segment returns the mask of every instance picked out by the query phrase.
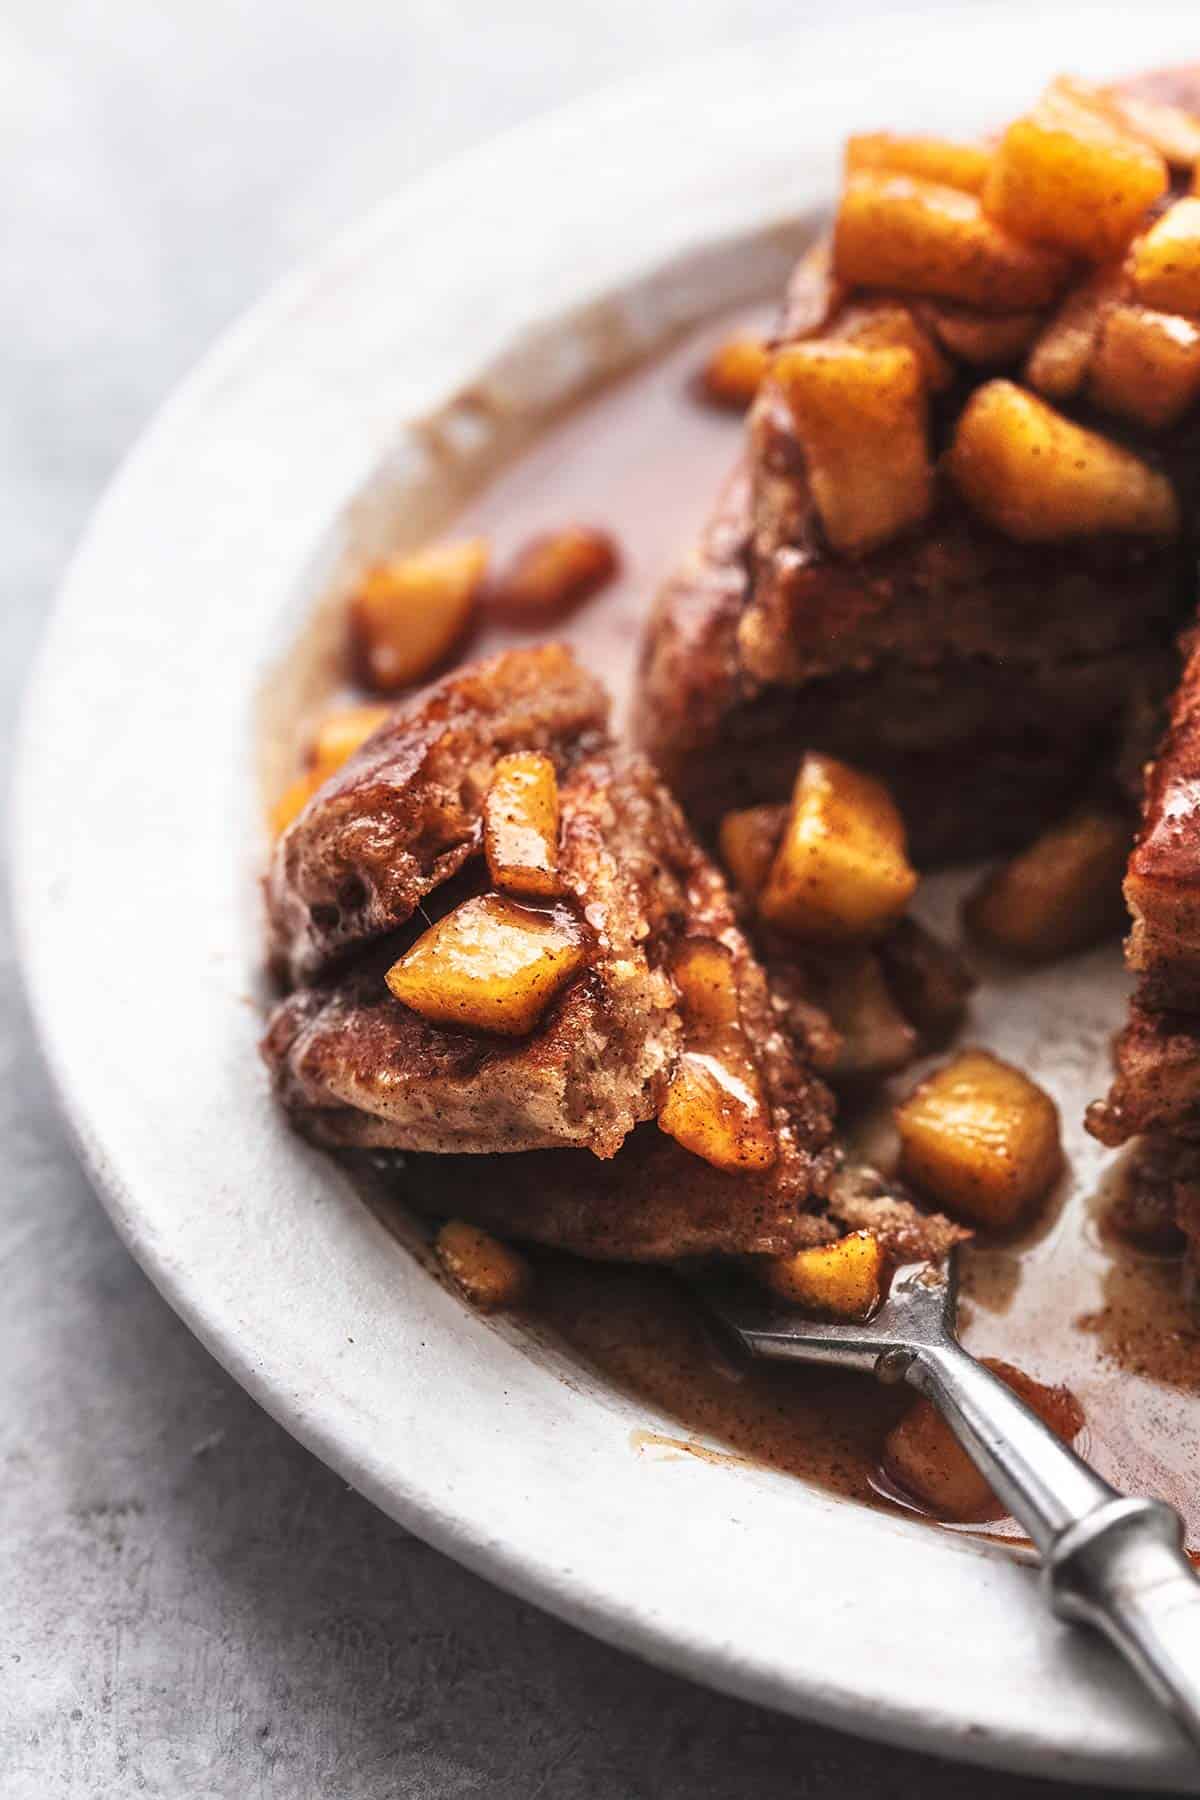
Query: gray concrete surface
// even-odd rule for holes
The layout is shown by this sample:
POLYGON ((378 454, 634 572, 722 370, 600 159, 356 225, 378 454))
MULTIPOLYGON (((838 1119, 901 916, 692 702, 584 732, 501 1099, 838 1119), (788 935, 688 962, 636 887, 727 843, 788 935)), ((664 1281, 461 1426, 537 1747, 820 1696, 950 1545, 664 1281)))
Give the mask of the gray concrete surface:
MULTIPOLYGON (((6 913, 0 916, 0 1373, 0 1793, 4 1800, 122 1800, 135 1794, 199 1800, 440 1800, 482 1793, 510 1800, 710 1800, 1031 1794, 1041 1786, 962 1771, 779 1719, 642 1667, 494 1591, 392 1526, 284 1435, 207 1359, 117 1244, 64 1139, 24 1016, 6 913)), ((58 574, 98 492, 145 417, 220 328, 288 264, 412 172, 500 127, 598 83, 720 43, 787 27, 807 10, 795 0, 359 0, 234 3, 230 0, 7 0, 0 14, 0 546, 5 565, 0 727, 8 748, 20 684, 58 574)))

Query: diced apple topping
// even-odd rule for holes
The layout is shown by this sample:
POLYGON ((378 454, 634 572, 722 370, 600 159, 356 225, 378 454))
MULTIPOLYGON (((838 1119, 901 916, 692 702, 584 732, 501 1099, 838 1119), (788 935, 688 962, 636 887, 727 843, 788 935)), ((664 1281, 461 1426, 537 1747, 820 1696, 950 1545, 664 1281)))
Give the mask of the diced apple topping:
POLYGON ((493 886, 520 897, 546 898, 560 895, 564 889, 558 873, 559 803, 557 777, 553 761, 542 753, 520 752, 501 757, 496 765, 483 807, 484 847, 493 886))
POLYGON ((791 1304, 859 1321, 868 1317, 880 1300, 885 1260, 880 1242, 867 1231, 856 1231, 831 1244, 804 1249, 787 1256, 767 1259, 755 1264, 755 1271, 773 1293, 791 1304))
POLYGON ((982 195, 987 214, 1024 240, 1048 245, 1099 263, 1114 257, 1129 242, 1148 210, 1167 190, 1170 174, 1161 154, 1079 93, 1060 86, 1050 89, 1032 112, 1010 125, 995 154, 982 195))
POLYGON ((1120 303, 1108 309, 1092 364, 1089 395, 1100 408, 1155 430, 1167 428, 1182 418, 1200 395, 1200 325, 1178 315, 1160 312, 1140 305, 1120 303))
POLYGON ((1066 399, 1079 391, 1088 374, 1106 313, 1126 286, 1123 265, 1113 262, 1092 271, 1084 281, 1070 293, 1042 331, 1031 349, 1025 368, 1026 381, 1040 393, 1052 399, 1066 399))
POLYGON ((1192 169, 1200 160, 1200 118, 1172 104, 1126 93, 1113 89, 1100 90, 1104 98, 1124 127, 1153 146, 1173 168, 1192 169))
POLYGON ((512 1248, 481 1229, 462 1220, 450 1220, 440 1228, 435 1241, 435 1254, 444 1271, 473 1306, 486 1313, 518 1307, 529 1298, 533 1284, 532 1270, 527 1260, 512 1248))
POLYGON ((610 582, 619 571, 620 559, 615 540, 608 532, 589 526, 572 525, 531 538, 518 552, 488 594, 492 609, 534 622, 554 617, 594 594, 610 582))
POLYGON ((818 1000, 841 1041, 838 1053, 829 1072, 834 1081, 877 1080, 907 1065, 916 1056, 918 1045, 917 1033, 892 994, 878 956, 868 949, 845 952, 822 952, 830 961, 818 988, 818 1000))
POLYGON ((827 340, 850 342, 864 349, 898 348, 911 350, 916 357, 929 392, 940 392, 952 382, 954 371, 929 330, 919 321, 913 309, 899 301, 882 297, 866 297, 843 307, 825 334, 827 340))
POLYGON ((360 671, 366 686, 389 694, 421 680, 443 662, 466 632, 483 585, 489 550, 483 539, 471 539, 396 558, 367 572, 351 602, 351 630, 360 671))
POLYGON ((1130 846, 1131 831, 1127 820, 1112 814, 1087 811, 1052 828, 1019 855, 993 872, 967 901, 963 914, 972 932, 987 945, 1030 962, 1049 960, 1089 946, 1119 931, 1126 920, 1121 884, 1130 846))
POLYGON ((874 288, 889 288, 964 303, 989 312, 1004 313, 1045 307, 1057 297, 1069 275, 1069 262, 1057 252, 1022 240, 984 213, 979 197, 945 185, 869 170, 850 176, 844 189, 835 225, 834 266, 837 275, 851 284, 874 288))
POLYGON ((392 710, 388 705, 368 704, 340 709, 326 716, 317 728, 312 747, 313 768, 322 781, 340 769, 359 748, 391 717, 392 710))
POLYGON ((1173 204, 1136 243, 1130 256, 1130 275, 1135 295, 1146 304, 1170 312, 1200 316, 1200 197, 1187 197, 1173 204))
POLYGON ((832 239, 828 236, 823 236, 814 242, 799 260, 788 283, 781 336, 791 342, 822 334, 848 296, 846 286, 834 275, 832 239))
POLYGON ((999 366, 1014 362, 1022 356, 1036 337, 1041 323, 1041 314, 1034 311, 994 314, 939 302, 925 302, 923 308, 923 315, 946 350, 960 360, 979 367, 999 366))
POLYGON ((468 899, 428 929, 387 972, 387 985, 395 998, 434 1024, 521 1037, 533 1031, 551 1001, 588 959, 583 932, 567 911, 536 912, 496 894, 468 899))
POLYGON ((744 410, 755 397, 769 366, 771 351, 763 338, 746 333, 740 333, 722 341, 711 354, 701 375, 700 388, 704 398, 715 405, 734 410, 744 410))
POLYGON ((826 536, 836 550, 863 554, 924 519, 932 504, 933 474, 928 451, 925 390, 917 357, 907 349, 865 349, 851 344, 816 341, 786 347, 775 358, 771 372, 786 397, 805 457, 810 490, 826 536))
POLYGON ((723 1170, 740 1174, 764 1170, 776 1162, 778 1147, 760 1076, 740 1021, 735 967, 730 951, 714 939, 686 939, 673 958, 672 972, 680 994, 680 1009, 684 1025, 684 1046, 658 1116, 659 1127, 690 1151, 723 1170))
POLYGON ((309 769, 291 783, 269 809, 269 825, 272 836, 278 837, 291 825, 304 809, 322 783, 322 779, 315 769, 309 769))
POLYGON ((867 940, 877 935, 903 913, 917 885, 917 876, 908 860, 903 820, 886 789, 880 782, 823 754, 809 752, 800 765, 782 838, 759 900, 759 910, 767 921, 798 937, 831 941, 867 940))
MULTIPOLYGON (((932 1401, 919 1396, 887 1436, 883 1458, 884 1473, 902 1489, 936 1513, 957 1520, 980 1520, 1001 1515, 1005 1510, 932 1401)), ((987 1357, 987 1365, 1058 1435, 1068 1443, 1079 1433, 1084 1421, 1078 1402, 1067 1388, 1041 1383, 1010 1364, 987 1357)))
POLYGON ((982 191, 991 161, 991 150, 982 143, 921 135, 899 135, 887 132, 853 134, 846 143, 845 170, 848 175, 867 170, 879 170, 907 175, 976 194, 982 191))
POLYGON ((1011 382, 997 379, 976 390, 961 415, 946 463, 950 476, 972 509, 1004 534, 1022 541, 1060 541, 1109 533, 1168 538, 1179 532, 1179 508, 1171 481, 1130 452, 1078 426, 1011 382))
POLYGON ((901 1144, 901 1172, 954 1216, 993 1227, 1010 1226, 1054 1185, 1062 1165, 1058 1110, 1048 1095, 1019 1070, 982 1050, 967 1050, 925 1079, 894 1113, 901 1144))
POLYGON ((768 803, 726 813, 720 823, 718 842, 722 861, 738 892, 748 901, 755 901, 766 880, 782 835, 787 809, 784 805, 768 803))

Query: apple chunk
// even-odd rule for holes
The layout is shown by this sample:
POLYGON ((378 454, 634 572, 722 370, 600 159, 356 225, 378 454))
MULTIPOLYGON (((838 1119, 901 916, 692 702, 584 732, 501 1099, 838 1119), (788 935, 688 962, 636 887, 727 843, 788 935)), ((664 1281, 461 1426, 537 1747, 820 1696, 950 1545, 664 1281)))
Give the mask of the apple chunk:
POLYGON ((521 897, 552 898, 564 892, 558 869, 559 795, 554 762, 546 755, 533 752, 517 752, 498 759, 483 806, 484 847, 492 882, 499 889, 521 897))
POLYGON ((924 135, 900 135, 887 132, 854 134, 846 141, 845 168, 847 175, 874 169, 904 174, 976 194, 983 189, 993 152, 983 143, 924 135))
POLYGON ((679 990, 685 1042, 657 1119, 661 1129, 685 1147, 720 1169, 735 1173, 759 1172, 775 1164, 778 1147, 759 1072, 741 1025, 735 967, 730 951, 714 939, 686 939, 673 957, 672 974, 679 990))
POLYGON ((1178 201, 1166 211, 1135 245, 1130 257, 1130 271, 1133 288, 1138 298, 1148 305, 1165 311, 1200 316, 1200 198, 1190 197, 1178 201))
POLYGON ((951 478, 972 509, 1001 532, 1022 542, 1059 541, 1111 533, 1166 538, 1177 534, 1180 523, 1178 501, 1170 481, 1132 453, 1073 423, 1011 382, 996 379, 975 391, 960 417, 946 465, 951 478))
POLYGON ((324 780, 341 768, 358 749, 392 716, 392 707, 382 704, 363 704, 339 709, 327 715, 319 724, 312 743, 312 759, 314 771, 324 780))
POLYGON ((865 1319, 880 1300, 885 1257, 879 1241, 867 1231, 857 1231, 831 1244, 805 1249, 755 1265, 758 1274, 772 1292, 789 1303, 851 1319, 865 1319))
POLYGON ((713 405, 734 410, 744 410, 754 398, 769 367, 771 351, 763 338, 740 332, 722 341, 711 353, 700 377, 700 392, 702 397, 713 405))
POLYGON ((1122 896, 1122 880, 1130 849, 1131 829, 1128 820, 1111 814, 1087 811, 1052 828, 1021 853, 992 873, 967 901, 963 915, 975 936, 994 948, 1027 962, 1045 961, 1082 949, 1116 933, 1127 919, 1122 896))
POLYGON ((1034 389, 1052 399, 1066 399, 1081 389, 1091 365, 1106 313, 1125 288, 1125 276, 1121 263, 1111 263, 1093 271, 1065 299, 1034 342, 1025 366, 1026 379, 1034 389))
POLYGON ((748 901, 755 902, 766 880, 782 835, 787 809, 783 804, 766 803, 726 813, 720 823, 718 841, 721 858, 739 894, 748 901))
POLYGON ((435 1241, 435 1254, 444 1271, 473 1306, 486 1313, 517 1307, 529 1298, 533 1285, 532 1270, 527 1260, 516 1251, 480 1228, 461 1220, 450 1220, 440 1228, 435 1241))
POLYGON ((615 539, 608 532, 587 525, 571 525, 532 537, 522 546, 486 596, 490 611, 523 622, 533 623, 555 617, 598 592, 617 576, 621 558, 615 539))
POLYGON ((830 757, 810 751, 800 765, 782 839, 758 902, 765 920, 800 938, 849 942, 874 938, 903 913, 917 886, 917 876, 908 860, 903 820, 886 789, 880 782, 830 757))
POLYGON ((423 679, 446 658, 465 633, 483 585, 489 547, 483 539, 472 539, 393 559, 368 571, 351 601, 350 620, 355 652, 364 684, 376 691, 390 693, 423 679))
POLYGON ((1120 303, 1108 309, 1090 370, 1090 396, 1100 408, 1155 430, 1164 429, 1178 422, 1200 396, 1200 325, 1176 314, 1165 313, 1139 305, 1120 303))
POLYGON ((1095 262, 1111 259, 1129 242, 1147 211, 1167 190, 1169 177, 1166 161, 1153 147, 1092 106, 1061 90, 1051 90, 1033 111, 1009 126, 995 154, 982 195, 985 212, 1024 240, 1049 245, 1095 262))
POLYGON ((997 1228, 1011 1225, 1032 1203, 1043 1198, 1058 1176, 1062 1163, 1058 1110, 1049 1096, 1018 1069, 983 1051, 969 1049, 926 1078, 894 1112, 900 1138, 902 1173, 953 1215, 997 1228))
POLYGON ((537 912, 495 894, 466 900, 427 930, 387 972, 387 985, 395 998, 436 1025, 522 1037, 532 1031, 555 996, 588 959, 582 928, 567 911, 537 912))
POLYGON ((926 396, 919 363, 912 350, 894 347, 866 349, 849 343, 817 341, 787 347, 776 356, 771 374, 786 398, 806 461, 809 485, 825 534, 835 550, 861 554, 886 542, 923 519, 933 503, 933 473, 927 445, 926 396))
POLYGON ((886 288, 973 305, 985 311, 1002 313, 1045 307, 1055 299, 1069 277, 1070 263, 1056 252, 1024 241, 985 214, 978 197, 949 186, 879 171, 852 174, 844 189, 835 225, 834 270, 841 279, 855 286, 886 288))

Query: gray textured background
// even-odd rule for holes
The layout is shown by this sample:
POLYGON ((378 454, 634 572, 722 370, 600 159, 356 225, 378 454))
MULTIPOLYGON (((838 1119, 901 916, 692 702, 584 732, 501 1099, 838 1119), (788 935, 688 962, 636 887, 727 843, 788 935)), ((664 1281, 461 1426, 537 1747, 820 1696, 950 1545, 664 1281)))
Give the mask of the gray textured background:
MULTIPOLYGON (((492 1590, 387 1522, 265 1418, 192 1341, 117 1243, 65 1143, 19 1000, 7 915, 0 912, 0 1375, 0 1794, 7 1800, 120 1800, 137 1794, 203 1800, 440 1800, 481 1793, 519 1800, 651 1800, 968 1794, 988 1800, 1049 1790, 869 1747, 719 1698, 634 1663, 492 1590)), ((407 176, 499 128, 610 79, 799 21, 804 0, 394 0, 246 0, 6 0, 0 12, 0 544, 6 567, 0 722, 7 751, 21 681, 57 576, 103 483, 150 411, 223 325, 289 264, 407 176)))

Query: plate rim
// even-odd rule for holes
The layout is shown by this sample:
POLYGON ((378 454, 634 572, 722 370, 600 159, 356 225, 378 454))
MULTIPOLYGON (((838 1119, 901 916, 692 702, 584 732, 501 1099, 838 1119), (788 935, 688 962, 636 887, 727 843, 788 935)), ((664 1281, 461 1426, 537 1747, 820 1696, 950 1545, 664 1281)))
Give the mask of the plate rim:
MULTIPOLYGON (((623 128, 638 112, 660 122, 680 107, 755 80, 780 79, 779 64, 812 63, 815 33, 808 29, 763 44, 736 46, 594 94, 479 145, 401 189, 275 288, 229 328, 154 416, 106 491, 69 567, 28 685, 18 728, 13 817, 13 881, 18 952, 37 1032, 71 1138, 122 1239, 181 1317, 228 1371, 289 1431, 403 1524, 474 1570, 626 1650, 745 1698, 917 1749, 1040 1774, 1178 1786, 1192 1774, 1169 1735, 1149 1723, 1115 1760, 1109 1744, 1102 1764, 1082 1746, 1064 1746, 1028 1730, 975 1732, 953 1707, 896 1708, 865 1689, 851 1694, 813 1678, 807 1688, 775 1683, 731 1652, 715 1660, 712 1645, 681 1642, 664 1620, 649 1620, 515 1557, 507 1546, 456 1521, 348 1452, 320 1408, 300 1403, 240 1338, 234 1338, 144 1225, 135 1191, 106 1145, 105 1125, 89 1108, 61 1031, 60 988, 48 977, 43 910, 53 871, 44 867, 44 840, 34 824, 43 786, 54 789, 45 754, 56 751, 46 726, 57 714, 57 673, 64 642, 91 576, 89 560, 106 521, 148 476, 153 487, 155 457, 181 428, 185 438, 194 403, 240 377, 306 307, 346 305, 337 292, 337 273, 474 181, 477 170, 510 160, 531 170, 559 134, 623 128)), ((920 10, 888 17, 891 27, 935 21, 943 35, 951 23, 944 14, 920 10)), ((989 5, 970 12, 1002 20, 1005 9, 989 5)), ((983 1559, 974 1547, 960 1547, 959 1553, 983 1559)), ((959 15, 953 37, 967 22, 959 15)))

